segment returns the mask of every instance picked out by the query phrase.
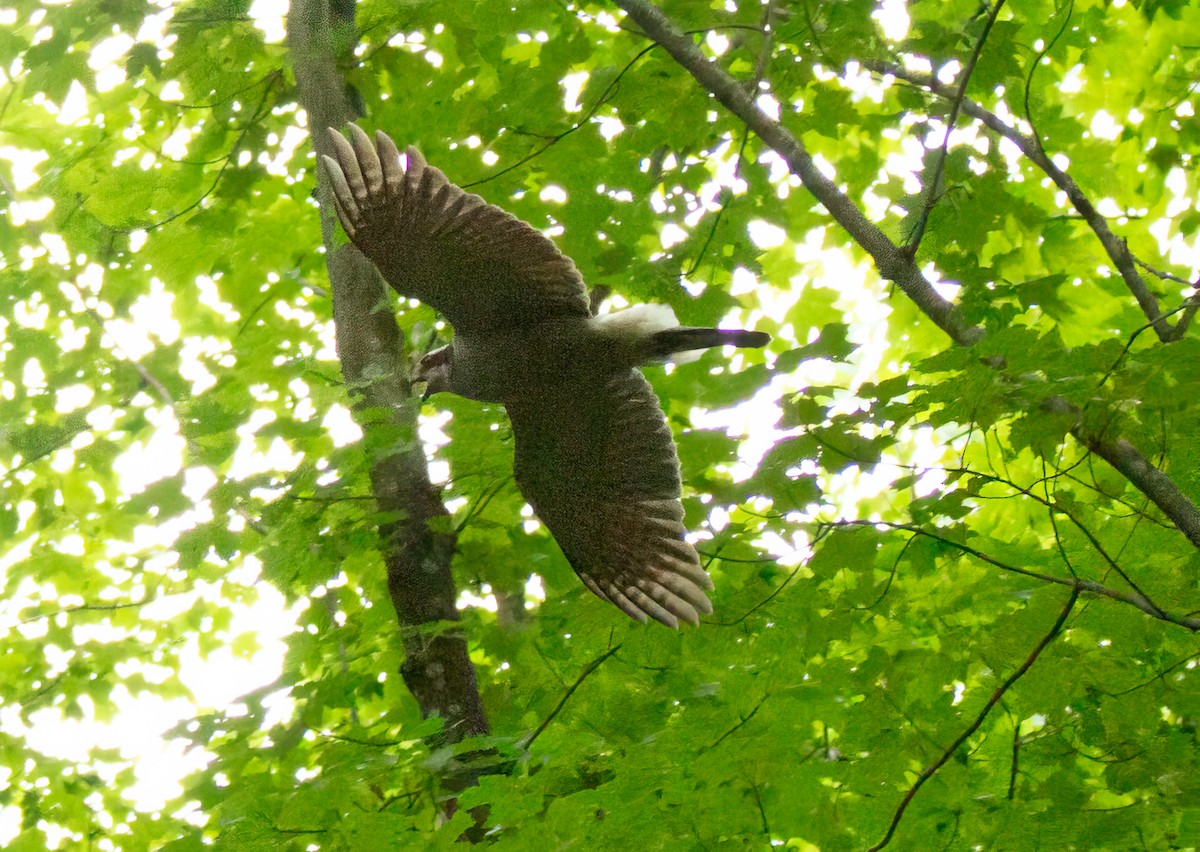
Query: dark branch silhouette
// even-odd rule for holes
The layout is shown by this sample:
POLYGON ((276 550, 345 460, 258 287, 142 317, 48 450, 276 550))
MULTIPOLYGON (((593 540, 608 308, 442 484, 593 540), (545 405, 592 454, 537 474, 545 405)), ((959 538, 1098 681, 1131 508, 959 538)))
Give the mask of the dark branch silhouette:
POLYGON ((923 771, 903 798, 883 838, 868 851, 872 852, 884 848, 891 840, 908 806, 922 786, 946 763, 966 740, 979 729, 992 709, 1012 686, 1025 674, 1053 639, 1057 636, 1076 603, 1080 590, 1074 587, 1063 609, 1052 627, 1030 654, 1021 666, 1000 685, 973 721, 938 758, 923 771))

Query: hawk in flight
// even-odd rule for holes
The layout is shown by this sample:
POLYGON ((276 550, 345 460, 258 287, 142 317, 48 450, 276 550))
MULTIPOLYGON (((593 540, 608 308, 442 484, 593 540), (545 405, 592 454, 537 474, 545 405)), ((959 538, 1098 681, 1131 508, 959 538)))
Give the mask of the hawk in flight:
POLYGON ((692 545, 685 540, 679 463, 673 439, 657 397, 637 366, 665 360, 675 353, 718 346, 762 347, 771 339, 763 332, 679 327, 669 306, 644 305, 593 316, 584 282, 573 261, 533 227, 451 182, 410 146, 402 157, 391 138, 379 131, 374 142, 352 123, 349 141, 330 129, 336 157, 323 157, 339 218, 348 236, 402 296, 420 300, 440 312, 454 328, 453 341, 423 358, 414 379, 428 381, 428 392, 449 391, 475 400, 503 403, 510 417, 515 441, 514 475, 521 492, 553 535, 581 580, 592 592, 641 622, 649 617, 674 628, 713 610, 705 591, 713 586, 692 545))

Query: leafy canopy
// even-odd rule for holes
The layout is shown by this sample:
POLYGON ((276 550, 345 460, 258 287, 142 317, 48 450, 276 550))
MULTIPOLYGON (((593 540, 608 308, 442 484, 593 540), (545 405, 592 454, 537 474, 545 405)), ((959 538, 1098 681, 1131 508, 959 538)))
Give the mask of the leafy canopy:
MULTIPOLYGON (((898 247, 920 237, 916 266, 983 336, 961 347, 880 272, 774 152, 613 5, 512 2, 360 3, 356 31, 334 29, 342 70, 368 109, 364 123, 417 146, 452 178, 547 231, 614 300, 669 302, 686 324, 746 323, 776 336, 768 355, 708 353, 699 363, 649 372, 680 443, 688 519, 715 579, 714 618, 681 634, 634 624, 587 594, 511 484, 511 440, 501 409, 446 398, 427 408, 422 432, 459 536, 454 568, 461 588, 496 605, 466 607, 463 623, 493 735, 458 747, 487 750, 506 770, 465 791, 447 822, 439 778, 452 759, 398 678, 401 644, 382 569, 371 488, 335 355, 307 128, 286 47, 242 1, 18 3, 1 13, 0 184, 1 530, 0 828, 7 848, 197 848, 217 837, 232 848, 367 849, 452 843, 484 803, 492 839, 514 847, 781 844, 806 849, 862 848, 881 841, 916 785, 893 835, 904 847, 1162 848, 1200 844, 1195 653, 1197 549, 1111 453, 1122 440, 1178 489, 1184 518, 1200 498, 1200 354, 1195 333, 1157 333, 1186 317, 1194 250, 1200 9, 1188 3, 911 2, 665 3, 662 11, 804 145, 836 187, 898 247), (69 755, 32 739, 30 725, 111 719, 129 695, 191 700, 181 669, 190 655, 253 655, 264 639, 235 616, 275 588, 296 620, 278 679, 230 706, 195 708, 167 735, 203 759, 154 813, 135 807, 139 769, 125 744, 69 755), (525 592, 535 574, 546 599, 525 592)), ((438 320, 426 307, 396 305, 411 346, 421 347, 438 320)))

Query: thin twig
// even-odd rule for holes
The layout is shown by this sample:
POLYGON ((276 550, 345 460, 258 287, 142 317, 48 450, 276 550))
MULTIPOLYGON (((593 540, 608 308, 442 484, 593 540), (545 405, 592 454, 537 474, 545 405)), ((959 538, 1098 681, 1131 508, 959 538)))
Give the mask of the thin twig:
POLYGON ((1019 762, 1020 750, 1023 743, 1020 733, 1020 719, 1014 720, 1013 740, 1011 752, 1010 775, 1007 793, 1007 800, 1014 800, 1019 771, 1019 762))
POLYGON ((104 604, 88 603, 61 608, 41 613, 21 619, 18 623, 22 625, 45 619, 53 618, 59 615, 87 611, 110 612, 125 609, 142 607, 151 602, 150 594, 148 590, 141 600, 122 603, 114 603, 104 604))
POLYGON ((528 738, 521 743, 521 748, 526 749, 530 748, 535 740, 540 736, 561 711, 574 693, 582 684, 596 669, 621 648, 620 644, 614 646, 587 665, 575 681, 566 691, 555 707, 528 738))
POLYGON ((278 77, 277 75, 268 75, 267 82, 262 96, 253 113, 239 133, 230 152, 209 187, 193 202, 178 212, 169 215, 163 219, 143 226, 142 230, 149 232, 162 227, 180 218, 198 207, 216 190, 228 169, 233 162, 243 140, 249 131, 266 113, 263 109, 278 77))
POLYGON ((1031 104, 1031 93, 1033 78, 1042 61, 1049 53, 1062 36, 1070 22, 1074 9, 1074 0, 1068 0, 1068 7, 1061 26, 1055 35, 1034 58, 1025 81, 1023 103, 1026 120, 1031 128, 1031 138, 1041 151, 1041 139, 1032 115, 1031 104))
MULTIPOLYGON (((1178 307, 1155 319, 1140 326, 1131 333, 1120 353, 1094 387, 1098 389, 1104 385, 1117 369, 1130 351, 1135 340, 1145 331, 1154 327, 1157 321, 1166 318, 1175 313, 1188 314, 1186 321, 1190 323, 1190 314, 1194 314, 1196 310, 1200 305, 1200 293, 1192 300, 1184 303, 1178 307)), ((1181 317, 1175 328, 1177 329, 1185 324, 1185 317, 1181 317)))
POLYGON ((751 721, 763 704, 771 695, 765 694, 749 712, 746 716, 742 717, 739 722, 726 731, 711 744, 700 748, 697 754, 701 754, 716 748, 725 740, 751 721))
POLYGON ((1196 547, 1200 549, 1200 511, 1169 477, 1152 463, 1125 438, 1114 438, 1089 428, 1084 424, 1081 410, 1061 397, 1052 397, 1042 402, 1041 409, 1046 412, 1073 416, 1076 420, 1070 431, 1077 440, 1093 453, 1106 461, 1152 501, 1196 547))
POLYGON ((964 742, 979 729, 992 709, 1019 678, 1023 676, 1060 631, 1078 599, 1079 589, 1073 588, 1065 605, 1052 627, 1033 650, 1023 664, 998 687, 974 720, 952 744, 931 764, 922 772, 902 800, 884 837, 876 844, 868 852, 875 852, 889 843, 908 806, 919 790, 953 755, 964 742))
POLYGON ((925 184, 925 197, 921 215, 918 220, 905 249, 910 257, 915 257, 925 232, 928 220, 939 197, 939 188, 944 172, 950 138, 963 103, 970 78, 977 63, 985 42, 1006 0, 997 0, 986 21, 971 56, 959 77, 958 89, 951 103, 951 108, 947 118, 944 136, 935 164, 932 178, 925 184))
POLYGON ((1180 626, 1194 632, 1200 631, 1200 617, 1189 615, 1181 615, 1162 610, 1141 595, 1117 591, 1092 580, 1059 577, 1023 568, 1003 562, 971 546, 937 534, 914 524, 869 520, 844 520, 829 525, 835 527, 854 527, 859 526, 882 527, 913 532, 956 549, 998 569, 1048 583, 1064 586, 1082 593, 1094 594, 1130 605, 1159 620, 1180 626))
POLYGON ((762 43, 751 84, 748 88, 751 92, 756 93, 765 78, 766 70, 773 52, 774 28, 771 23, 774 12, 774 0, 767 0, 764 4, 760 27, 762 31, 762 43))
POLYGON ((760 794, 758 785, 752 782, 750 786, 754 796, 760 818, 762 827, 762 833, 769 838, 770 836, 770 828, 769 823, 760 794))
MULTIPOLYGON (((722 190, 723 198, 714 218, 706 238, 690 268, 680 274, 681 279, 688 279, 698 270, 728 207, 732 205, 735 199, 731 189, 727 187, 722 190)), ((735 167, 735 175, 740 174, 740 169, 749 135, 748 129, 742 139, 739 149, 737 163, 735 167)))
POLYGON ((1195 287, 1200 286, 1194 281, 1190 281, 1174 274, 1156 269, 1147 263, 1134 256, 1134 262, 1152 275, 1163 280, 1168 280, 1185 285, 1195 287))
POLYGON ((256 88, 272 78, 281 77, 283 73, 281 69, 275 69, 241 88, 228 93, 224 96, 208 103, 189 104, 178 101, 165 100, 158 94, 146 88, 142 89, 150 98, 173 110, 209 110, 234 100, 238 95, 256 88))
POLYGON ((528 163, 565 138, 585 126, 595 114, 613 95, 622 78, 643 57, 658 46, 650 45, 637 53, 609 83, 581 119, 565 130, 550 137, 543 146, 510 165, 476 181, 462 184, 462 188, 469 189, 494 180, 528 163))
POLYGON ((144 382, 153 388, 159 397, 161 402, 174 411, 176 404, 175 400, 165 386, 143 365, 123 348, 115 336, 107 329, 105 321, 95 309, 88 307, 85 312, 101 333, 106 335, 112 340, 113 348, 122 355, 137 372, 144 382))

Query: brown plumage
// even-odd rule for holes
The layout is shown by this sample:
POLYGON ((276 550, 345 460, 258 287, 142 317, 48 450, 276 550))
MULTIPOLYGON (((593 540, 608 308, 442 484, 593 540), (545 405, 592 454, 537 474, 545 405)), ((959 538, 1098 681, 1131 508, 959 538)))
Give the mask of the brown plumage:
POLYGON ((520 490, 550 531, 586 587, 638 620, 653 618, 672 627, 713 611, 705 591, 713 586, 694 549, 685 539, 679 464, 672 436, 653 390, 636 367, 682 351, 722 345, 762 347, 770 337, 757 331, 679 328, 669 307, 647 305, 593 318, 584 283, 574 263, 533 227, 454 185, 410 146, 402 159, 394 143, 380 131, 374 144, 355 124, 350 126, 351 142, 330 130, 337 158, 322 158, 333 187, 337 213, 348 235, 400 294, 432 305, 455 327, 452 344, 427 356, 420 371, 431 392, 446 390, 479 400, 504 403, 512 422, 515 440, 515 477, 520 490))

